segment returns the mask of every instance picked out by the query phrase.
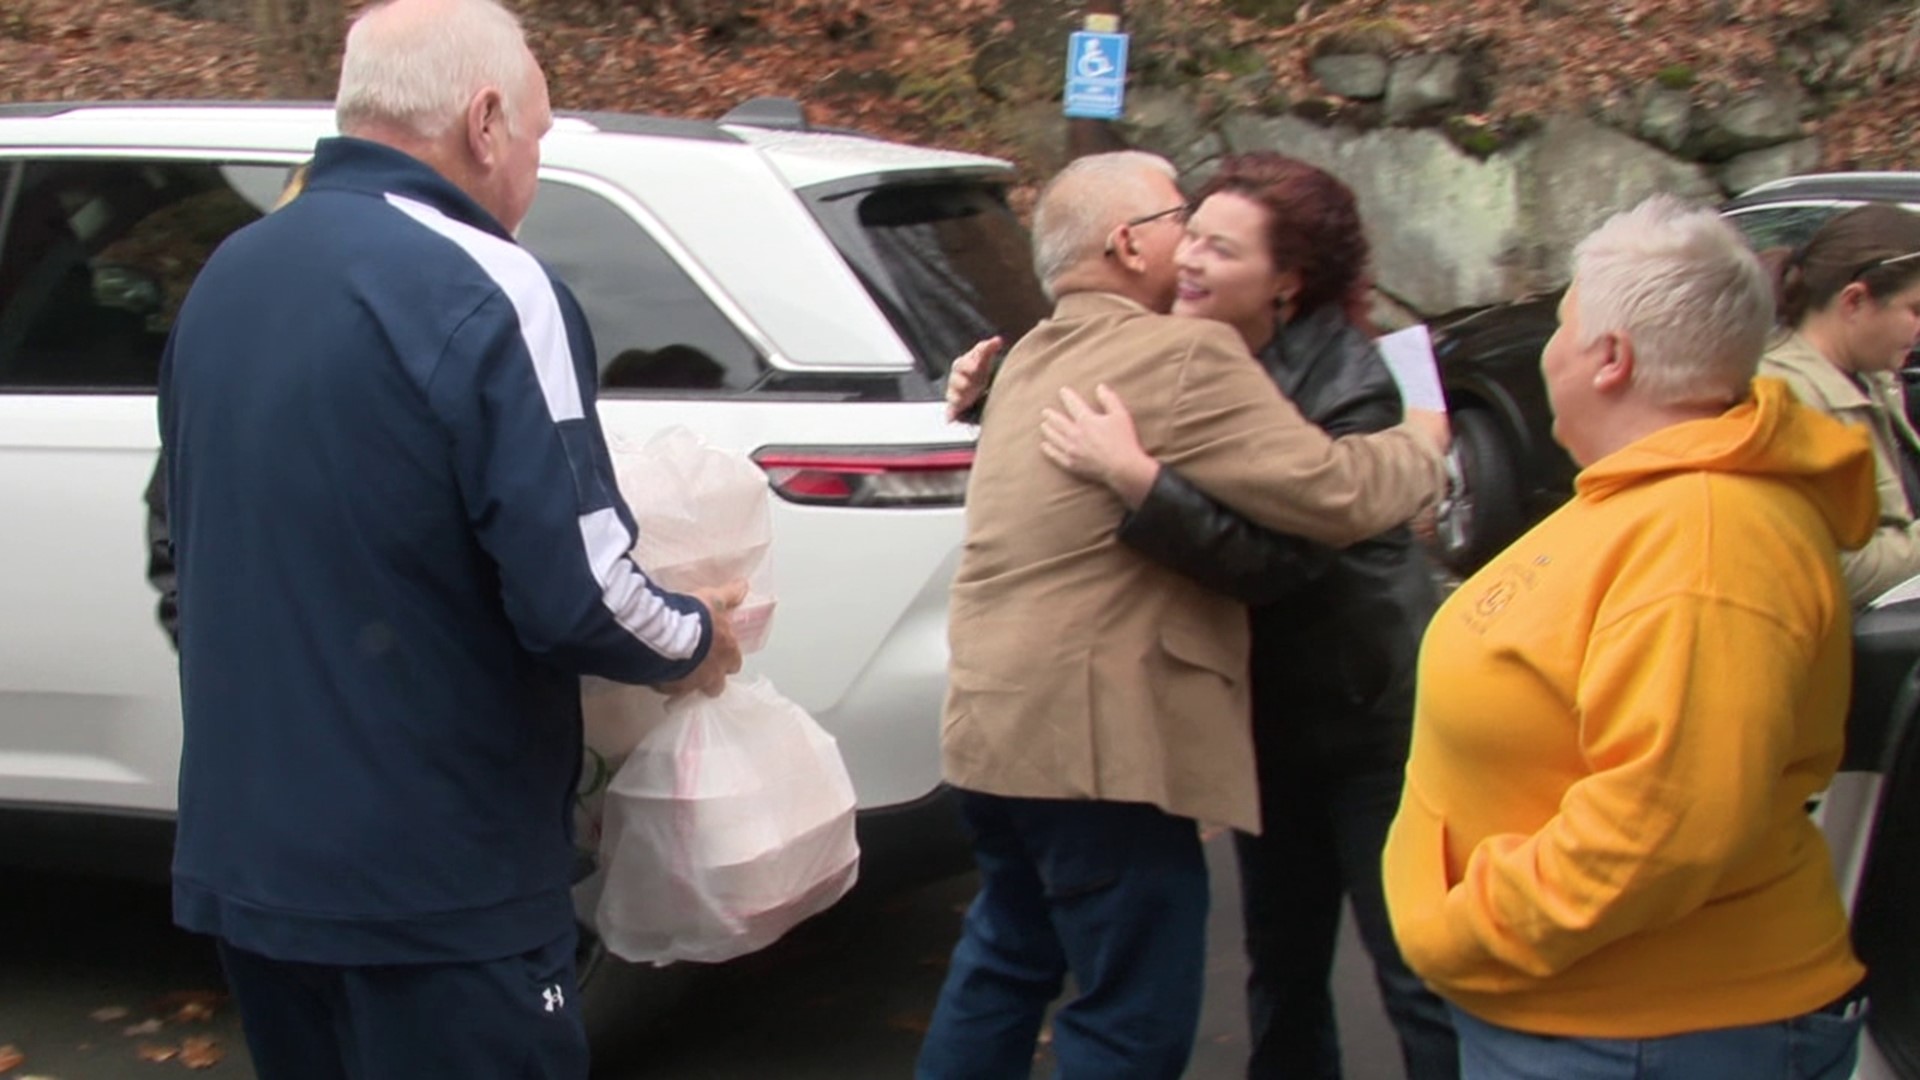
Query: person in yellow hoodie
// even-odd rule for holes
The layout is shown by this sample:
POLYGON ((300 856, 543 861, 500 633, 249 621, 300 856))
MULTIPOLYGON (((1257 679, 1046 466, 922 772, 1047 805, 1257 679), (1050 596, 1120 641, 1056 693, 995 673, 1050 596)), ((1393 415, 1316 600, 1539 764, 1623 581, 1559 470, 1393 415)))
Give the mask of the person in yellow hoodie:
POLYGON ((1575 249, 1575 275, 1541 362, 1559 441, 1582 467, 1573 499, 1464 583, 1440 609, 1423 642, 1408 782, 1382 859, 1391 918, 1407 961, 1454 1009, 1465 1080, 1750 1080, 1842 1080, 1858 1054, 1861 977, 1825 845, 1804 807, 1840 762, 1850 677, 1850 607, 1837 552, 1861 544, 1876 524, 1872 455, 1865 434, 1797 403, 1779 380, 1753 378, 1772 320, 1771 289, 1755 256, 1717 215, 1660 195, 1604 223, 1575 249))

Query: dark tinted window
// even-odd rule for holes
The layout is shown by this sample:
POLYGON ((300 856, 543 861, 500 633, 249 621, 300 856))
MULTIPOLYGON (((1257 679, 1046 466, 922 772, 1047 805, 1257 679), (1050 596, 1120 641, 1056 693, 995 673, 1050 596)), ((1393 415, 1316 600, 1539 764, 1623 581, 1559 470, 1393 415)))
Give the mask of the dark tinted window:
POLYGON ((153 389, 165 339, 191 282, 215 247, 230 233, 264 214, 288 175, 286 167, 154 160, 52 160, 24 162, 8 181, 4 242, 0 244, 0 387, 11 389, 132 391, 153 389))
POLYGON ((1743 233, 1754 250, 1761 251, 1775 247, 1795 247, 1809 239, 1822 223, 1847 207, 1843 205, 1783 205, 1757 208, 1729 215, 1729 219, 1743 233))
POLYGON ((896 185, 812 197, 815 212, 841 252, 933 379, 944 377, 952 359, 983 337, 999 334, 1011 342, 1032 327, 1049 310, 1032 269, 1028 236, 995 187, 977 183, 946 182, 896 185))
POLYGON ((634 219, 599 195, 565 183, 544 182, 518 237, 568 285, 584 307, 594 335, 604 387, 674 394, 714 395, 742 391, 759 381, 766 368, 763 357, 665 250, 634 219))

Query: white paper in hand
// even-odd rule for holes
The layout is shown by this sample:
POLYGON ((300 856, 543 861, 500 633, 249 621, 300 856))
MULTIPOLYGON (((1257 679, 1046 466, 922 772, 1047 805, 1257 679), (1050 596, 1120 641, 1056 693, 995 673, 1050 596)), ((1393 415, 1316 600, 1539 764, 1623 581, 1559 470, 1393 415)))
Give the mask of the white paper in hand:
POLYGON ((1406 408, 1445 412, 1446 406, 1428 328, 1422 324, 1377 338, 1376 344, 1399 388, 1406 408))

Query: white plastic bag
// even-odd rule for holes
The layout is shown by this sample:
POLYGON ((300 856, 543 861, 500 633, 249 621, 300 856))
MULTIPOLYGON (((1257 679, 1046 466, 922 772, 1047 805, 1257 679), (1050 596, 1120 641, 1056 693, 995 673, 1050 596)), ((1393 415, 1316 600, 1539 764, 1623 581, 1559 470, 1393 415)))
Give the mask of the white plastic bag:
POLYGON ((575 844, 586 851, 598 851, 602 832, 605 792, 619 768, 642 738, 665 722, 668 698, 650 688, 628 685, 592 677, 582 679, 582 698, 584 759, 576 794, 575 811, 575 844))
MULTIPOLYGON (((732 613, 732 623, 743 652, 755 652, 765 644, 775 603, 769 589, 770 496, 764 472, 747 456, 713 447, 687 428, 674 425, 641 444, 610 434, 609 447, 620 491, 637 521, 638 539, 631 553, 637 564, 664 587, 677 591, 720 586, 745 578, 750 584, 750 597, 732 613)), ((653 690, 589 677, 582 681, 585 750, 575 812, 575 842, 586 850, 597 850, 603 829, 603 799, 607 785, 638 741, 664 720, 666 698, 653 690)))
POLYGON ((678 591, 720 586, 745 578, 750 584, 750 596, 734 614, 734 624, 743 652, 752 653, 764 645, 774 604, 769 588, 770 566, 767 556, 771 540, 770 494, 765 474, 748 456, 710 446, 688 428, 676 426, 664 429, 640 447, 616 437, 609 442, 619 489, 636 520, 639 536, 631 552, 636 563, 663 586, 678 591))
POLYGON ((664 722, 640 739, 607 790, 601 856, 605 876, 594 919, 601 938, 615 954, 635 962, 721 961, 764 948, 809 916, 827 909, 854 885, 858 870, 853 788, 833 738, 799 707, 778 694, 764 679, 733 680, 718 697, 692 695, 670 702, 664 722))

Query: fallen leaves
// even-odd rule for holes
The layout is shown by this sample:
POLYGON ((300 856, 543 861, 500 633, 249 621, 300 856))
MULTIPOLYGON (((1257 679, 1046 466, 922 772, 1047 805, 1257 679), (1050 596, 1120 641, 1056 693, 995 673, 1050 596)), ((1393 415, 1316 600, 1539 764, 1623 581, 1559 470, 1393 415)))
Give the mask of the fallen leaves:
POLYGON ((173 1060, 190 1069, 199 1070, 210 1068, 224 1059, 224 1052, 216 1039, 204 1036, 186 1036, 178 1044, 164 1043, 141 1043, 135 1047, 136 1056, 143 1061, 159 1065, 173 1060))
POLYGON ((215 1039, 203 1036, 189 1036, 182 1040, 178 1059, 182 1065, 196 1070, 209 1068, 219 1063, 224 1058, 224 1052, 215 1039))
MULTIPOLYGON (((149 1003, 146 1018, 120 1028, 123 1037, 140 1040, 132 1049, 137 1059, 152 1064, 176 1063, 189 1069, 200 1070, 211 1068, 224 1059, 225 1053, 218 1040, 207 1035, 191 1034, 180 1036, 176 1042, 154 1039, 173 1025, 205 1024, 215 1019, 227 996, 222 993, 195 990, 171 992, 149 1003)), ((93 1010, 88 1016, 97 1023, 115 1023, 128 1019, 134 1012, 125 1006, 111 1005, 93 1010)), ((0 1074, 18 1066, 19 1058, 9 1064, 3 1052, 14 1048, 0 1048, 0 1074)))
MULTIPOLYGON (((998 0, 729 0, 725 27, 653 15, 607 0, 529 0, 517 6, 550 76, 556 106, 713 117, 753 95, 801 98, 817 125, 856 127, 889 137, 1010 155, 994 125, 975 122, 1002 105, 982 99, 977 109, 956 109, 846 76, 910 73, 957 48, 966 58, 942 84, 960 96, 975 91, 970 59, 982 42, 1003 40, 1041 5, 998 0)), ((1319 46, 1357 29, 1390 27, 1401 52, 1456 51, 1488 79, 1467 105, 1498 127, 1520 118, 1624 106, 1663 69, 1684 67, 1694 76, 1698 102, 1706 107, 1788 69, 1788 52, 1826 31, 1833 5, 1825 0, 1723 0, 1690 4, 1666 0, 1473 0, 1345 0, 1300 4, 1296 21, 1279 27, 1236 16, 1226 0, 1134 0, 1127 25, 1137 33, 1218 29, 1215 40, 1260 66, 1282 98, 1298 102, 1324 94, 1307 65, 1319 46)), ((180 17, 189 5, 120 0, 7 0, 0 16, 0 100, 259 97, 267 82, 245 23, 180 17)), ((1830 167, 1887 168, 1920 166, 1920 127, 1909 122, 1920 93, 1920 10, 1885 4, 1884 21, 1855 34, 1849 91, 1824 103, 1831 111, 1816 122, 1830 167)), ((1218 55, 1196 46, 1145 37, 1135 45, 1142 56, 1179 53, 1219 83, 1218 55)))
MULTIPOLYGON (((139 1041, 133 1045, 133 1054, 138 1060, 155 1065, 175 1063, 188 1069, 203 1070, 214 1067, 224 1059, 225 1051, 217 1038, 203 1034, 184 1034, 174 1042, 150 1038, 167 1030, 168 1025, 203 1024, 213 1021, 227 998, 224 994, 205 991, 175 991, 151 1003, 147 1011, 158 1014, 121 1028, 122 1036, 139 1041)), ((24 1051, 15 1044, 0 1044, 0 1075, 11 1075, 27 1061, 24 1051)), ((87 1016, 96 1023, 113 1024, 128 1019, 134 1012, 125 1006, 109 1005, 92 1010, 87 1016)), ((57 1080, 53 1077, 19 1074, 13 1080, 57 1080)))
POLYGON ((174 1023, 196 1023, 210 1021, 227 998, 222 994, 204 991, 178 991, 167 995, 156 1003, 156 1010, 169 1013, 168 1020, 174 1023))

